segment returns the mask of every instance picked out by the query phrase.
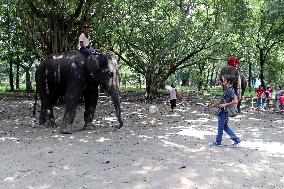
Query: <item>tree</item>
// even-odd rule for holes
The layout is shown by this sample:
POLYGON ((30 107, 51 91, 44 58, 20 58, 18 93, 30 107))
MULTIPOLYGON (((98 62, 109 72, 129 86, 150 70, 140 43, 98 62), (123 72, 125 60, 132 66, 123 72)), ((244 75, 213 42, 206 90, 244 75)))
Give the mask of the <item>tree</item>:
POLYGON ((172 1, 166 0, 164 1, 147 1, 137 2, 133 4, 124 4, 119 12, 121 17, 117 31, 120 41, 116 41, 116 46, 115 50, 122 60, 136 71, 144 76, 146 80, 146 91, 150 99, 154 98, 158 86, 165 82, 169 76, 173 74, 178 70, 196 64, 200 61, 195 56, 213 45, 216 34, 217 25, 214 13, 210 4, 186 1, 172 1))
POLYGON ((270 55, 275 48, 280 45, 284 42, 284 37, 283 28, 284 20, 283 16, 279 16, 283 13, 283 3, 279 5, 279 1, 274 0, 272 1, 256 1, 251 0, 250 3, 250 7, 252 7, 249 14, 250 18, 250 27, 246 30, 247 36, 253 40, 250 40, 251 48, 256 50, 255 53, 257 54, 260 70, 259 77, 263 86, 265 86, 264 69, 266 64, 270 64, 271 62, 269 59, 270 55))
MULTIPOLYGON (((36 33, 40 33, 40 40, 34 42, 39 42, 39 47, 44 53, 49 54, 58 53, 62 52, 69 51, 74 48, 74 39, 77 39, 77 34, 80 29, 78 28, 83 28, 83 25, 90 21, 92 6, 93 4, 91 0, 82 0, 76 1, 74 0, 67 3, 64 1, 47 0, 45 1, 37 1, 27 0, 27 3, 30 9, 31 20, 32 20, 36 23, 29 23, 29 27, 31 38, 35 38, 36 33)), ((36 45, 34 48, 38 48, 36 45)))

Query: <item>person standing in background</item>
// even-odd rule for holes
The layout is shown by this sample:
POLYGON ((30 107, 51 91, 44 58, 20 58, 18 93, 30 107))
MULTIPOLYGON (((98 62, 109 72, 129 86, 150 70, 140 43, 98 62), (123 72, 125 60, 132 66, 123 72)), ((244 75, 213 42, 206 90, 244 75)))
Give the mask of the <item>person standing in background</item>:
POLYGON ((172 112, 174 112, 174 110, 176 107, 176 102, 178 94, 174 84, 171 84, 171 88, 169 89, 170 97, 171 111, 172 112))

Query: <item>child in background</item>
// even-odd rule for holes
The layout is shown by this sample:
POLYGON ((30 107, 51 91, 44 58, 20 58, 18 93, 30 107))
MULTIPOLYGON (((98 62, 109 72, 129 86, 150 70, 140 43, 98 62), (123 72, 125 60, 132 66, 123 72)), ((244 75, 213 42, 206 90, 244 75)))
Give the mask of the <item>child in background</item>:
POLYGON ((279 99, 281 95, 282 91, 281 92, 281 87, 279 84, 276 88, 276 89, 275 93, 276 91, 275 96, 275 103, 277 110, 279 107, 279 99))
POLYGON ((172 84, 170 90, 169 88, 170 97, 171 111, 172 112, 174 112, 174 110, 176 106, 176 102, 177 96, 178 94, 174 84, 172 84))
POLYGON ((280 106, 279 104, 280 110, 282 113, 284 110, 284 93, 282 93, 279 99, 279 102, 280 106))
POLYGON ((260 85, 256 92, 257 94, 256 98, 257 96, 257 109, 259 109, 263 108, 264 95, 265 91, 263 87, 260 85))
POLYGON ((264 107, 265 109, 269 108, 269 104, 271 98, 272 100, 272 93, 273 91, 271 87, 267 87, 265 91, 265 100, 264 107))

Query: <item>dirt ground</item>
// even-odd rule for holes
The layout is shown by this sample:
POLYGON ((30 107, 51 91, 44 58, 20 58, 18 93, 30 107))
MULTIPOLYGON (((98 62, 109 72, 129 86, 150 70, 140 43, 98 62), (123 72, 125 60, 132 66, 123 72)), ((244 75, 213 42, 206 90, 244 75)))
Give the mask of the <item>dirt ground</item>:
MULTIPOLYGON (((229 124, 242 140, 241 147, 237 148, 228 148, 231 141, 225 133, 222 148, 210 148, 208 144, 215 140, 217 125, 217 117, 205 106, 192 103, 188 100, 179 101, 176 113, 170 113, 168 101, 154 103, 158 108, 158 112, 150 114, 149 109, 150 104, 136 99, 122 100, 124 127, 118 130, 111 127, 117 123, 111 101, 106 96, 100 96, 100 100, 95 117, 96 130, 90 131, 83 131, 83 105, 79 105, 74 123, 74 133, 70 135, 63 135, 58 133, 58 128, 52 129, 38 126, 38 121, 32 117, 32 100, 0 100, 0 188, 11 189, 129 189, 187 189, 196 188, 200 189, 239 188, 262 188, 266 189, 275 188, 284 188, 284 116, 278 113, 268 111, 262 112, 243 108, 243 113, 234 118, 230 118, 229 124)), ((63 116, 63 106, 55 107, 55 115, 58 126, 63 116)))

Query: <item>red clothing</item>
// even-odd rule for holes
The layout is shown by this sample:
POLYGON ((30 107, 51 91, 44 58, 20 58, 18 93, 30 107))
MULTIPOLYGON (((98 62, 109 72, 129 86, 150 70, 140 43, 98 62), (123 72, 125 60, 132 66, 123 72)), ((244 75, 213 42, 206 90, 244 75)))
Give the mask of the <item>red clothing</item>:
POLYGON ((227 64, 232 67, 236 67, 239 66, 240 62, 236 57, 232 56, 230 56, 227 61, 227 64))
POLYGON ((266 91, 262 88, 258 88, 257 91, 257 98, 262 98, 263 97, 263 93, 266 91))
POLYGON ((279 103, 282 105, 284 105, 284 95, 282 95, 281 97, 280 95, 279 103))
POLYGON ((266 91, 267 95, 267 98, 272 98, 272 92, 273 92, 272 88, 269 87, 266 91))

